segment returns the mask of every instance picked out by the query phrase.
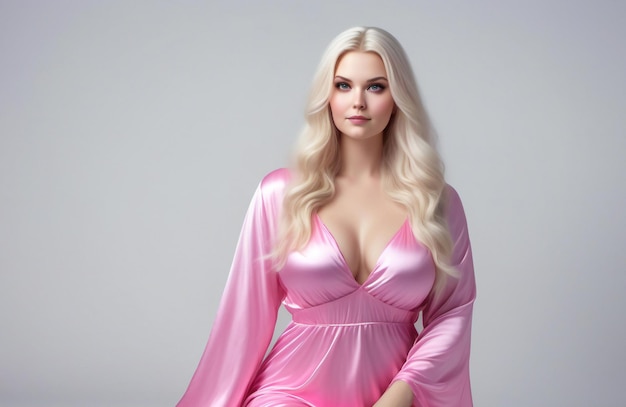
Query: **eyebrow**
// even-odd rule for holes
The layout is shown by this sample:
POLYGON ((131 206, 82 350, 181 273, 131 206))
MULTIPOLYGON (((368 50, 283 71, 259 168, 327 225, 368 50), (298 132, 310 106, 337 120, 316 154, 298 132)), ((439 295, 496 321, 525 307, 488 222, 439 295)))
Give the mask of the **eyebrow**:
MULTIPOLYGON (((382 76, 381 76, 370 79, 369 79, 365 82, 369 83, 379 81, 381 80, 388 81, 388 79, 382 76)), ((348 82, 353 82, 349 79, 338 75, 334 77, 337 79, 348 82)))

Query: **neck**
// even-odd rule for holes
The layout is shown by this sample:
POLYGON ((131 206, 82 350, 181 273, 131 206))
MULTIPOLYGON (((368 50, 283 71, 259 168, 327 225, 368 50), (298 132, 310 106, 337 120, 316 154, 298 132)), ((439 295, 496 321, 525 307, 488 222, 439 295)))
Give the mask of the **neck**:
POLYGON ((357 179, 367 177, 378 177, 381 172, 383 149, 383 137, 381 133, 380 135, 363 140, 357 140, 341 135, 340 144, 341 168, 338 175, 342 177, 353 179, 357 179))

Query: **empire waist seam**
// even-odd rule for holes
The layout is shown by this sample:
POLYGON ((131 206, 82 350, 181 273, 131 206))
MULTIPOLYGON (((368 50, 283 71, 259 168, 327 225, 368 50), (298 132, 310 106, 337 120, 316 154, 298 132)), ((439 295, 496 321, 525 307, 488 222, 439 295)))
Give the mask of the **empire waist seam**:
POLYGON ((377 321, 364 322, 346 323, 311 323, 299 322, 292 320, 292 324, 296 325, 307 326, 334 327, 357 326, 380 325, 413 325, 413 322, 399 322, 377 321))

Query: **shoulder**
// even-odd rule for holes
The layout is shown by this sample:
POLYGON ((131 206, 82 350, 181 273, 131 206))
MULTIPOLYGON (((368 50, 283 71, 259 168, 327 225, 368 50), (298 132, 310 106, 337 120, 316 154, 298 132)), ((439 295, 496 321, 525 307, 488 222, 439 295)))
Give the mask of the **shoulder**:
POLYGON ((446 206, 446 213, 454 212, 463 211, 463 207, 461 199, 456 189, 451 185, 446 183, 443 193, 446 206))
POLYGON ((286 188, 291 179, 291 171, 286 168, 281 168, 273 171, 264 176, 261 181, 258 188, 258 192, 265 204, 277 209, 281 206, 284 196, 286 188))
POLYGON ((272 171, 263 177, 260 183, 260 187, 262 191, 270 192, 277 189, 284 190, 287 184, 291 178, 291 173, 289 169, 285 168, 280 168, 272 171))
POLYGON ((464 208, 461 199, 457 190, 447 183, 444 189, 445 211, 444 213, 451 235, 458 238, 459 236, 467 234, 467 223, 464 208))

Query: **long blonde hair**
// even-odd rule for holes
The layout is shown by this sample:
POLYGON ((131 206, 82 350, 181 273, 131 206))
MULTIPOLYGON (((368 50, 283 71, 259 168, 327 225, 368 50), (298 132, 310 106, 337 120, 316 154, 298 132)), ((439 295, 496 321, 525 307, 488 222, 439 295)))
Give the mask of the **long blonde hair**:
POLYGON ((393 200, 407 208, 414 236, 430 250, 438 271, 437 275, 439 283, 447 275, 455 275, 455 270, 449 265, 452 243, 443 214, 445 181, 442 161, 433 144, 433 130, 421 100, 409 61, 399 42, 389 33, 379 28, 369 27, 355 27, 342 32, 328 46, 315 74, 305 113, 306 120, 296 151, 294 176, 285 194, 283 209, 281 234, 275 251, 280 263, 285 260, 289 252, 304 247, 310 238, 312 214, 331 199, 335 192, 334 180, 341 166, 339 150, 338 133, 333 123, 329 107, 329 101, 333 87, 333 79, 337 62, 342 55, 350 51, 373 52, 380 56, 386 68, 391 94, 397 108, 384 133, 382 180, 385 190, 393 200))

